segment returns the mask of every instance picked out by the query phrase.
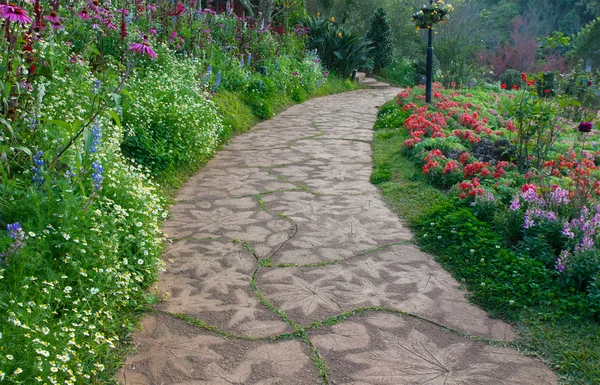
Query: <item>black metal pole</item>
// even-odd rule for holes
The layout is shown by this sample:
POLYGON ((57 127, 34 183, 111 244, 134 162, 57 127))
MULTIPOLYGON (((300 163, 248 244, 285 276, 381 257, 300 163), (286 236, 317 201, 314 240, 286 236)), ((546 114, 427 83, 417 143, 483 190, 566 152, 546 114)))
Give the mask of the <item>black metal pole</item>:
MULTIPOLYGON (((433 29, 429 27, 428 32, 428 36, 427 59, 427 65, 426 88, 426 102, 431 104, 432 100, 432 84, 433 62, 433 29)), ((430 5, 433 5, 433 0, 430 0, 430 5)))

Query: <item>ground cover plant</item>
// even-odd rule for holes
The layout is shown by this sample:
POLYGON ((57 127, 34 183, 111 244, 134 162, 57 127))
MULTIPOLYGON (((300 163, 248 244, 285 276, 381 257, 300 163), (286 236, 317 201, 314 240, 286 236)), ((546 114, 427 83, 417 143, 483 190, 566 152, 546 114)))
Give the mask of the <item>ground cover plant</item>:
POLYGON ((316 54, 307 53, 305 32, 289 19, 275 16, 268 22, 244 17, 237 7, 218 10, 196 1, 136 3, 118 1, 60 2, 35 1, 0 5, 0 49, 0 178, 0 314, 0 381, 18 384, 95 383, 110 382, 119 364, 123 340, 133 328, 137 311, 151 300, 145 292, 161 267, 160 256, 163 239, 159 224, 167 216, 165 192, 179 184, 236 132, 241 132, 285 106, 315 96, 354 88, 352 84, 326 72, 316 54))
POLYGON ((430 252, 469 288, 473 299, 491 313, 512 320, 522 332, 521 347, 542 356, 570 383, 595 383, 600 377, 598 341, 600 335, 598 286, 600 269, 598 258, 598 207, 600 191, 595 102, 583 95, 595 92, 594 81, 579 74, 578 91, 574 93, 568 81, 553 88, 538 87, 545 82, 542 74, 521 74, 519 85, 509 92, 505 84, 482 89, 446 90, 438 83, 433 104, 425 104, 422 88, 407 89, 399 94, 397 99, 382 107, 376 128, 374 149, 375 167, 371 180, 378 185, 393 208, 416 228, 419 243, 430 252))

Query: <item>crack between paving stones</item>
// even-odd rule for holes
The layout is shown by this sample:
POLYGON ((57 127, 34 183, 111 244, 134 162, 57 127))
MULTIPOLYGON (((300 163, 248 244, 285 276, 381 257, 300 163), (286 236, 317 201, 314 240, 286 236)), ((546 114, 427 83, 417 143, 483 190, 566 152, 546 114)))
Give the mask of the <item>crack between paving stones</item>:
POLYGON ((304 328, 299 324, 294 321, 282 310, 273 305, 258 289, 256 283, 256 276, 261 267, 259 265, 254 272, 251 279, 251 286, 254 293, 261 303, 294 329, 294 333, 289 335, 293 339, 297 339, 307 344, 311 352, 312 361, 318 372, 322 382, 325 385, 329 385, 329 377, 324 359, 310 339, 304 328))
POLYGON ((414 244, 414 241, 410 240, 404 240, 387 244, 386 244, 370 249, 364 251, 352 256, 345 259, 339 259, 335 260, 318 262, 309 264, 302 264, 280 263, 269 266, 264 266, 271 268, 300 268, 319 267, 323 267, 342 264, 353 261, 353 260, 367 255, 379 251, 384 250, 390 247, 400 245, 414 244))
POLYGON ((360 317, 364 315, 364 313, 385 313, 394 315, 414 318, 421 321, 426 322, 435 326, 462 337, 467 338, 475 342, 482 342, 493 346, 516 347, 516 343, 507 341, 489 339, 481 336, 465 333, 419 315, 396 309, 383 307, 372 306, 353 309, 343 313, 318 321, 314 321, 304 326, 303 329, 307 331, 319 329, 323 327, 332 326, 340 324, 352 317, 360 317))

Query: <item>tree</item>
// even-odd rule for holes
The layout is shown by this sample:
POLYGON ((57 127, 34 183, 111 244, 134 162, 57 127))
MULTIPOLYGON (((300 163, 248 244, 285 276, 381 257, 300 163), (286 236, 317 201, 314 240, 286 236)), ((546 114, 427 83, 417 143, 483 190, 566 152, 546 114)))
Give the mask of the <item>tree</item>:
POLYGON ((591 66, 596 67, 600 66, 600 18, 597 18, 586 26, 574 37, 572 54, 577 59, 581 59, 591 66))
POLYGON ((385 10, 380 7, 375 12, 371 20, 371 28, 367 36, 368 39, 372 41, 373 51, 372 57, 374 66, 374 71, 379 72, 391 63, 392 59, 392 43, 390 25, 385 10))

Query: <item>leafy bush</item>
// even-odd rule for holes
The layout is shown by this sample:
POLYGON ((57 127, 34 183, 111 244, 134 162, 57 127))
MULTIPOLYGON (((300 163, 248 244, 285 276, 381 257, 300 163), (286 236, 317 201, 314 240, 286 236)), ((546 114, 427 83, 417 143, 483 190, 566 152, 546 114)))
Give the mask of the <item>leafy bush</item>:
POLYGON ((391 82, 398 84, 402 86, 414 86, 415 84, 416 71, 413 65, 410 61, 402 60, 404 61, 398 61, 393 63, 386 68, 381 71, 381 75, 391 82))
POLYGON ((469 209, 456 207, 451 204, 446 204, 434 208, 422 217, 418 225, 418 239, 425 249, 436 254, 440 262, 446 266, 460 279, 465 279, 473 296, 488 309, 513 317, 521 308, 550 304, 557 298, 553 288, 552 274, 540 263, 532 259, 520 256, 502 247, 502 241, 493 231, 489 224, 478 220, 469 209))
POLYGON ((500 82, 505 85, 507 89, 513 89, 516 85, 516 87, 521 88, 523 84, 520 72, 516 70, 512 69, 507 69, 500 77, 500 82))
POLYGON ((124 98, 124 106, 123 122, 127 133, 122 144, 123 153, 150 169, 155 176, 168 170, 174 170, 183 165, 195 163, 201 157, 208 158, 217 148, 223 127, 214 105, 195 80, 199 77, 198 67, 192 62, 176 58, 166 50, 160 52, 160 60, 144 70, 133 74, 128 83, 128 97, 124 98))

